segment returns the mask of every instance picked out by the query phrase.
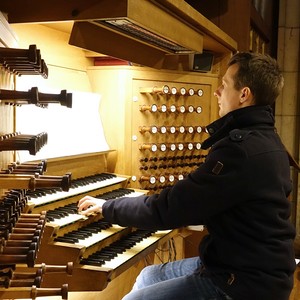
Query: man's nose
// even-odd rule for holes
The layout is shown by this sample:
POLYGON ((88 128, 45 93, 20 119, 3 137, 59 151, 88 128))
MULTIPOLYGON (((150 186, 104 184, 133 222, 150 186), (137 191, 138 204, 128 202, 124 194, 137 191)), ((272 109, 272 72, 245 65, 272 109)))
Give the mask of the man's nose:
POLYGON ((217 86, 219 87, 214 91, 213 95, 216 97, 219 97, 220 95, 220 90, 221 86, 217 86))

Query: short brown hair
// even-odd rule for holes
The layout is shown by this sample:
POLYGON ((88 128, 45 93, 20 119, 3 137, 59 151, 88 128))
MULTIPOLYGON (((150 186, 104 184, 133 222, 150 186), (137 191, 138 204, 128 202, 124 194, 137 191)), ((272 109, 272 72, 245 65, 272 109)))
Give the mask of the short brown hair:
POLYGON ((235 88, 239 90, 244 87, 249 87, 253 95, 255 104, 258 105, 272 105, 282 90, 284 84, 284 80, 276 60, 270 56, 257 53, 245 52, 240 52, 233 55, 228 63, 228 67, 234 64, 238 64, 238 70, 235 76, 235 88))

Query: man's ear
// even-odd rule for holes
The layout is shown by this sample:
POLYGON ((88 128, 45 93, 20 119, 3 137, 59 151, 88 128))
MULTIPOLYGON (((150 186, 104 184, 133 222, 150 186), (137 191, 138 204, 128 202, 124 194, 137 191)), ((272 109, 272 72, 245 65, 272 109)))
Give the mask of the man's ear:
POLYGON ((243 87, 241 91, 240 102, 242 104, 246 104, 246 102, 251 103, 253 99, 253 95, 249 87, 244 87, 244 89, 243 87))

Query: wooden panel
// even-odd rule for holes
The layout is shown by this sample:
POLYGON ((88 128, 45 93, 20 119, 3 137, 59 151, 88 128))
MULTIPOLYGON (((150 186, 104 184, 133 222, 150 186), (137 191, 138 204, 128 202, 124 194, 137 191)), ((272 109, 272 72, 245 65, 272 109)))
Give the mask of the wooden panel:
MULTIPOLYGON (((169 40, 191 50, 201 52, 202 50, 202 34, 195 28, 182 21, 175 15, 171 14, 162 6, 158 5, 154 2, 150 1, 138 1, 130 0, 126 1, 114 0, 104 0, 100 2, 92 1, 80 5, 74 1, 61 1, 56 4, 52 1, 43 3, 43 5, 37 1, 30 1, 24 10, 19 11, 18 4, 12 7, 6 3, 0 5, 0 9, 4 10, 9 14, 10 22, 39 22, 52 21, 87 20, 85 21, 118 18, 123 18, 129 20, 143 28, 142 33, 145 34, 148 30, 153 34, 157 34, 163 39, 169 40), (31 11, 35 11, 34 15, 31 11)), ((154 38, 150 44, 156 43, 154 38)))
MULTIPOLYGON (((135 279, 142 269, 153 262, 153 254, 146 257, 137 263, 129 269, 113 280, 109 282, 107 287, 103 291, 89 292, 69 292, 68 297, 69 300, 80 300, 84 299, 91 300, 97 300, 102 299, 107 300, 120 300, 125 294, 129 293, 135 281, 135 279)), ((48 297, 46 298, 39 298, 45 300, 61 300, 61 297, 48 297)), ((92 278, 96 275, 91 275, 92 278)))
POLYGON ((201 2, 194 0, 185 0, 189 3, 227 34, 237 42, 237 49, 240 51, 248 51, 249 41, 249 36, 248 36, 250 25, 250 10, 251 0, 227 0, 229 1, 216 0, 201 2))
POLYGON ((238 43, 238 51, 249 51, 249 36, 248 34, 250 26, 250 9, 251 1, 247 0, 236 1, 234 0, 229 0, 227 4, 223 1, 221 1, 221 6, 223 5, 227 6, 227 11, 226 8, 221 8, 225 13, 219 16, 220 20, 220 28, 231 35, 238 43))
POLYGON ((106 157, 109 153, 114 151, 104 151, 104 152, 84 154, 71 156, 61 157, 57 158, 47 159, 47 174, 52 175, 61 175, 71 171, 72 177, 74 179, 104 172, 107 172, 107 164, 106 157))
POLYGON ((259 37, 260 44, 257 52, 268 53, 272 52, 276 57, 276 46, 277 34, 276 30, 271 30, 277 27, 279 6, 278 1, 261 1, 239 0, 227 0, 229 1, 215 0, 201 2, 194 0, 185 0, 193 7, 235 40, 237 43, 237 49, 240 51, 253 51, 253 42, 249 34, 252 27, 259 37), (254 5, 262 7, 261 13, 256 9, 254 5))
POLYGON ((18 0, 2 0, 0 6, 0 10, 9 14, 9 23, 27 23, 56 21, 79 20, 93 19, 99 17, 100 14, 106 15, 111 14, 109 15, 121 16, 126 13, 127 1, 118 1, 117 6, 116 1, 106 0, 98 1, 100 0, 87 0, 83 1, 73 0, 55 0, 47 1, 31 0, 27 1, 21 5, 18 0))
MULTIPOLYGON (((162 6, 156 4, 155 1, 144 1, 128 0, 128 18, 133 20, 136 24, 142 24, 142 26, 151 32, 158 34, 163 37, 167 39, 188 49, 192 50, 196 52, 202 52, 203 46, 203 37, 198 28, 190 26, 188 22, 181 20, 179 16, 172 14, 162 6)), ((186 5, 183 8, 183 10, 188 8, 190 6, 186 5)))
MULTIPOLYGON (((181 133, 172 134, 168 133, 152 135, 148 133, 140 134, 139 126, 181 126, 205 126, 217 118, 218 109, 216 100, 213 94, 218 84, 218 78, 216 74, 206 74, 194 72, 187 72, 177 73, 165 71, 156 71, 151 69, 132 67, 95 67, 89 69, 90 78, 94 90, 102 95, 100 112, 107 141, 111 148, 116 149, 118 153, 115 168, 116 173, 133 176, 131 184, 134 188, 148 189, 148 186, 141 185, 138 181, 141 175, 152 174, 174 173, 176 168, 160 169, 150 169, 146 172, 141 170, 142 165, 140 160, 145 154, 139 148, 142 143, 184 143, 186 148, 187 142, 202 142, 205 137, 206 133, 196 134, 181 133), (196 107, 201 106, 202 110, 200 114, 194 113, 162 113, 140 112, 140 106, 154 104, 160 106, 164 104, 168 106, 173 105, 179 106, 184 105, 187 109, 189 105, 196 107), (167 84, 170 88, 176 87, 178 92, 182 86, 187 90, 192 87, 195 91, 202 89, 203 96, 187 96, 140 93, 140 88, 150 88, 154 86, 160 87, 167 84)), ((145 157, 181 156, 195 154, 204 154, 201 150, 193 152, 186 149, 183 151, 170 151, 153 153, 147 152, 145 157)), ((190 167, 180 167, 178 171, 190 171, 190 167)), ((172 163, 171 159, 167 164, 172 163)))
POLYGON ((290 296, 289 300, 299 300, 300 290, 300 266, 298 266, 294 274, 294 286, 290 296))
POLYGON ((203 155, 207 153, 203 150, 187 149, 188 143, 193 143, 195 148, 195 143, 200 143, 208 136, 205 131, 205 126, 210 123, 211 106, 212 84, 208 81, 206 85, 204 80, 199 78, 200 84, 193 82, 186 82, 183 77, 176 81, 162 80, 142 80, 134 79, 132 83, 133 97, 138 100, 132 102, 132 121, 131 138, 132 176, 137 180, 131 184, 137 188, 150 189, 170 184, 167 179, 164 184, 157 181, 161 176, 165 176, 188 173, 196 167, 194 166, 180 166, 184 163, 198 163, 202 160, 198 158, 194 159, 187 158, 192 155, 203 155), (182 87, 187 91, 191 88, 195 91, 195 95, 189 96, 142 93, 138 92, 143 88, 161 87, 166 84, 170 88, 176 88, 178 93, 182 87), (159 128, 163 126, 168 127, 175 126, 178 130, 181 125, 185 127, 185 133, 177 132, 173 134, 169 132, 165 133, 158 132, 153 134, 149 132, 140 133, 139 129, 144 126, 146 127, 155 126, 159 128), (140 107, 144 105, 149 106, 154 105, 160 106, 165 105, 169 108, 173 105, 178 108, 183 106, 187 110, 183 113, 177 112, 155 112, 147 111, 141 112, 140 107), (148 150, 141 150, 140 147, 145 144, 155 144, 158 148, 162 145, 166 144, 167 150, 165 151, 159 150, 155 152, 148 150), (155 176, 157 180, 155 184, 151 184, 147 181, 143 182, 139 182, 142 176, 155 176), (178 146, 180 142, 184 145, 184 150, 178 150, 172 151, 169 147, 173 144, 178 146), (197 133, 195 128, 200 125, 203 129, 202 133, 197 133), (188 133, 188 127, 192 126, 195 131, 192 133, 188 133), (195 111, 191 113, 187 111, 189 106, 193 107, 195 111), (200 97, 196 94, 199 89, 204 94, 200 97), (152 158, 156 158, 159 161, 148 161, 152 158), (196 112, 197 108, 201 108, 201 113, 196 112), (147 162, 140 162, 146 158, 147 162), (184 157, 184 159, 176 158, 177 157, 184 157))
MULTIPOLYGON (((201 10, 198 11, 191 6, 186 3, 190 1, 174 0, 156 0, 163 5, 169 8, 170 10, 189 22, 194 26, 203 32, 204 38, 204 44, 203 48, 205 49, 214 51, 218 53, 227 53, 231 51, 235 51, 237 48, 237 44, 234 36, 230 35, 217 24, 217 26, 208 19, 202 14, 200 14, 201 10)), ((212 1, 196 1, 200 8, 210 3, 212 1)), ((215 2, 212 6, 214 11, 216 11, 216 7, 215 2)), ((227 1, 220 1, 226 6, 227 1)))
POLYGON ((184 1, 179 0, 173 1, 136 1, 132 0, 124 1, 117 0, 111 1, 107 0, 99 1, 91 0, 80 3, 76 1, 44 1, 41 5, 40 1, 28 1, 24 7, 20 7, 16 1, 1 1, 0 9, 8 13, 10 22, 20 24, 38 22, 43 25, 52 22, 75 21, 70 40, 70 44, 99 53, 99 55, 104 54, 135 63, 160 69, 181 70, 188 70, 187 57, 186 52, 201 53, 204 49, 213 51, 219 54, 229 53, 236 50, 237 45, 234 40, 184 1), (96 22, 103 19, 118 18, 129 20, 136 25, 141 26, 141 35, 150 35, 152 41, 146 41, 142 38, 123 32, 117 34, 115 30, 98 27, 103 25, 98 24, 94 26, 88 22, 96 22), (156 43, 158 39, 165 45, 166 40, 180 46, 176 51, 172 47, 162 48, 156 43), (172 55, 172 59, 164 53, 167 52, 172 55), (95 39, 95 35, 101 37, 95 39))
POLYGON ((142 64, 156 68, 162 68, 164 58, 166 53, 153 47, 149 47, 144 44, 132 39, 130 39, 111 31, 91 23, 87 22, 79 22, 74 24, 70 38, 70 44, 78 47, 119 58, 137 63, 142 64), (120 45, 126 45, 126 47, 120 47, 120 45), (96 39, 94 37, 102 37, 96 39))

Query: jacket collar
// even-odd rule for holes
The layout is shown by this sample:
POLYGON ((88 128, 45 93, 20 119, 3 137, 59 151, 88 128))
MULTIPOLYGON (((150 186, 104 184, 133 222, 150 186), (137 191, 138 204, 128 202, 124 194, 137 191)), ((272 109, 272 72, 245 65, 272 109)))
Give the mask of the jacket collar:
POLYGON ((254 105, 232 111, 227 114, 221 118, 215 121, 206 127, 207 131, 210 135, 202 144, 202 149, 207 149, 213 145, 217 141, 225 137, 231 130, 245 128, 255 126, 261 126, 274 127, 274 122, 275 122, 273 114, 272 109, 269 105, 265 106, 256 106, 254 105))

